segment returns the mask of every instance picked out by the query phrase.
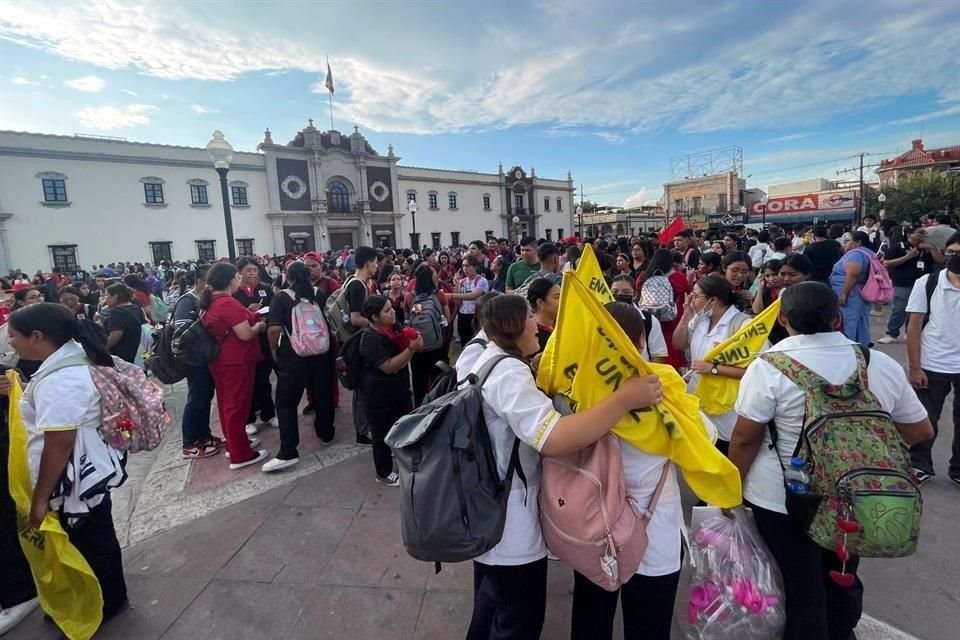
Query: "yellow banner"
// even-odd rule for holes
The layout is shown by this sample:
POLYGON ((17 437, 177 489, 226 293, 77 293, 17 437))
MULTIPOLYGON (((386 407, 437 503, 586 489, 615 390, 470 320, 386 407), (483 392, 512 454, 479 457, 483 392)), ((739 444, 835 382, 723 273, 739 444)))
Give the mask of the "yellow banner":
MULTIPOLYGON (((776 322, 780 307, 779 298, 761 313, 732 336, 709 351, 704 358, 706 362, 746 368, 763 349, 776 322)), ((720 415, 732 409, 736 402, 740 380, 722 376, 716 376, 708 373, 700 375, 695 394, 700 400, 702 409, 709 415, 720 415)))
POLYGON ((682 379, 671 366, 645 362, 627 336, 601 304, 603 290, 610 296, 606 284, 589 287, 580 278, 593 279, 591 263, 596 266, 596 259, 588 249, 584 254, 586 270, 580 274, 566 272, 563 277, 558 321, 542 357, 537 380, 539 387, 549 395, 563 394, 575 408, 590 408, 616 390, 629 376, 656 373, 663 383, 664 401, 655 407, 631 412, 616 425, 614 432, 618 437, 646 452, 667 457, 678 465, 688 485, 703 500, 717 506, 731 507, 741 503, 740 477, 735 466, 713 446, 699 417, 697 399, 687 393, 682 379))
POLYGON ((69 640, 89 640, 97 631, 102 621, 103 600, 99 582, 86 560, 69 540, 55 513, 49 512, 38 530, 28 523, 33 490, 27 460, 27 436, 20 412, 19 405, 22 393, 14 371, 8 371, 5 376, 13 383, 9 393, 9 412, 10 450, 8 463, 10 492, 15 503, 20 544, 31 569, 42 609, 50 616, 69 640))
POLYGON ((614 301, 613 295, 608 286, 597 258, 593 250, 592 245, 586 244, 576 270, 577 279, 584 284, 589 291, 594 295, 601 305, 614 301))

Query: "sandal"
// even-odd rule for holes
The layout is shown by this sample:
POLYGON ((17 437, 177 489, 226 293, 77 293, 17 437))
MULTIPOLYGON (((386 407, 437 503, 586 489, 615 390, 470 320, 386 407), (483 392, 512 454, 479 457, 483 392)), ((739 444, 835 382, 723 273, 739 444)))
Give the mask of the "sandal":
POLYGON ((184 459, 197 459, 210 457, 216 455, 219 449, 215 446, 209 443, 201 442, 183 447, 182 453, 184 459))

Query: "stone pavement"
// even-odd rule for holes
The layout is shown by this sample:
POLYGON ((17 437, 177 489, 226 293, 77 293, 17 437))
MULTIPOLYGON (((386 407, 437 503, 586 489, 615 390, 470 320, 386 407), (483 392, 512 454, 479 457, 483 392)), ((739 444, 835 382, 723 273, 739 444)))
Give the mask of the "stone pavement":
MULTIPOLYGON (((370 451, 352 445, 348 396, 338 414, 338 442, 326 447, 317 443, 308 417, 301 420, 302 465, 271 477, 252 469, 229 473, 222 457, 190 462, 179 458, 178 419, 158 452, 132 457, 129 486, 115 493, 115 517, 124 543, 131 608, 104 626, 96 638, 213 640, 328 638, 358 640, 393 638, 436 640, 462 638, 471 612, 471 566, 448 565, 436 576, 431 565, 407 557, 399 536, 399 491, 374 483, 370 451)), ((860 572, 866 584, 865 617, 857 631, 860 640, 909 639, 883 622, 926 640, 955 639, 960 557, 946 552, 957 544, 956 524, 960 519, 960 491, 944 478, 952 428, 947 411, 934 453, 940 475, 924 487, 925 509, 920 548, 913 557, 895 560, 864 560, 860 572)), ((571 572, 559 563, 550 563, 547 621, 542 638, 549 640, 568 638, 571 572)), ((37 612, 3 640, 52 640, 59 633, 37 612)), ((689 569, 685 569, 678 595, 674 638, 682 638, 689 569)), ((905 363, 903 343, 880 348, 905 363)), ((263 435, 265 446, 276 452, 276 430, 267 428, 263 435)), ((177 412, 183 389, 173 388, 171 406, 177 412)), ((688 515, 693 496, 683 496, 688 515)))

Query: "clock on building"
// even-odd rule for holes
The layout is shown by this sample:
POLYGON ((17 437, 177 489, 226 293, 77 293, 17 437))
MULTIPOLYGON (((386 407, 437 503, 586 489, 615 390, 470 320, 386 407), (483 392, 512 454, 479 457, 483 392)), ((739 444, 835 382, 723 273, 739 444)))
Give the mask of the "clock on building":
POLYGON ((379 202, 383 202, 388 198, 390 191, 388 187, 381 181, 377 181, 370 185, 369 190, 371 197, 372 197, 379 202))
POLYGON ((301 178, 295 175, 289 175, 281 182, 280 187, 284 194, 291 199, 299 199, 304 195, 307 189, 307 186, 301 178))
POLYGON ((518 179, 521 179, 522 177, 522 171, 519 169, 517 169, 515 173, 515 177, 518 179))

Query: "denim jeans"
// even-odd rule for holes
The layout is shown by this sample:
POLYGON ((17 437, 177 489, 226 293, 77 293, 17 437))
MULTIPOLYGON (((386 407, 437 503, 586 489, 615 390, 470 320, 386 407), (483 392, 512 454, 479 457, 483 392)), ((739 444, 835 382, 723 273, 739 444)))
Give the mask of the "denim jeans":
POLYGON ((900 331, 904 326, 906 319, 905 309, 910 295, 912 291, 912 287, 900 287, 898 286, 894 288, 894 295, 891 307, 891 314, 888 320, 887 327, 887 334, 895 338, 899 337, 900 331))
POLYGON ((200 441, 210 436, 210 412, 215 390, 214 380, 207 365, 197 367, 187 367, 187 378, 188 390, 186 403, 183 409, 182 426, 182 438, 184 447, 200 441))
POLYGON ((952 450, 948 472, 951 477, 960 477, 960 373, 947 374, 924 370, 928 380, 928 388, 918 390, 917 395, 927 412, 934 431, 934 438, 911 446, 910 451, 913 466, 930 474, 934 472, 931 452, 939 430, 938 425, 944 404, 949 394, 952 385, 954 393, 952 412, 954 429, 952 441, 952 450))

